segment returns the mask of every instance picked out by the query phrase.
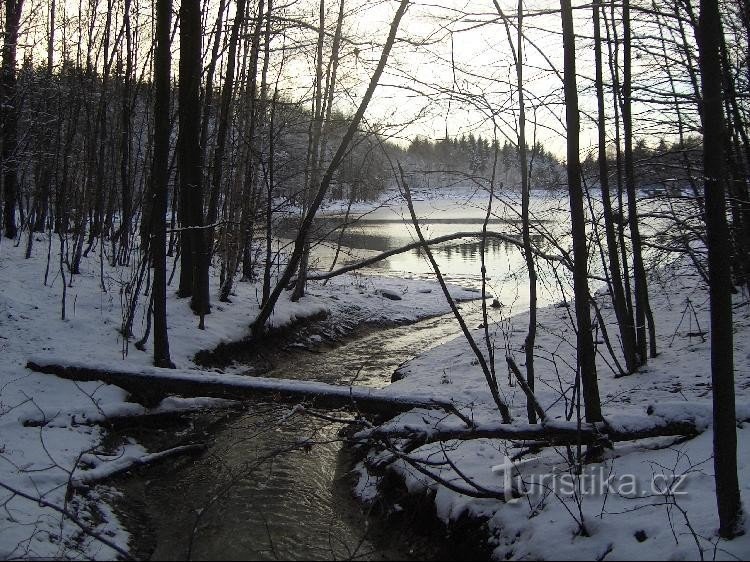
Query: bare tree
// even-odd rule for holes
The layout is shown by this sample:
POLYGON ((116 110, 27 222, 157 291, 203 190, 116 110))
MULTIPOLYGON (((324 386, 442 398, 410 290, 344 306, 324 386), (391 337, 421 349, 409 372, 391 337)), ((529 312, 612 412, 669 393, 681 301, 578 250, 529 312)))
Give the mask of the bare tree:
POLYGON ((725 124, 723 104, 720 49, 722 32, 720 14, 717 0, 701 0, 698 34, 699 60, 701 79, 704 165, 707 239, 708 237, 711 317, 711 359, 714 412, 714 456, 716 491, 721 535, 731 539, 739 530, 741 504, 737 470, 737 438, 734 379, 732 309, 731 250, 727 242, 730 238, 726 215, 725 184, 726 179, 725 124))
POLYGON ((6 0, 5 8, 4 37, 2 51, 2 66, 0 70, 0 114, 2 118, 2 152, 0 160, 4 169, 3 178, 4 202, 3 214, 4 218, 4 236, 13 239, 17 236, 16 214, 17 196, 17 172, 18 164, 17 145, 19 101, 16 90, 16 60, 20 21, 23 5, 23 0, 6 0))
POLYGON ((150 212, 151 230, 149 245, 153 266, 153 278, 152 289, 154 332, 153 338, 154 348, 154 365, 161 367, 174 367, 170 356, 167 323, 166 290, 166 228, 165 217, 167 210, 169 172, 168 168, 169 154, 170 120, 171 12, 172 8, 171 0, 158 0, 156 6, 156 40, 154 74, 154 144, 151 183, 151 208, 150 212))
POLYGON ((196 116, 200 114, 200 87, 202 70, 201 59, 201 17, 200 0, 181 0, 180 15, 179 122, 178 157, 182 222, 181 240, 182 254, 180 296, 191 296, 191 307, 200 317, 199 328, 204 329, 204 317, 209 311, 209 298, 208 275, 209 264, 203 227, 202 153, 200 141, 201 125, 196 116))
POLYGON ((637 208, 636 185, 633 157, 632 89, 632 41, 630 11, 630 0, 623 0, 623 59, 622 108, 624 143, 624 166, 630 230, 631 235, 635 289, 635 314, 637 343, 641 364, 646 362, 650 343, 651 358, 656 356, 655 327, 649 300, 647 278, 642 253, 642 243, 637 208))
POLYGON ((580 121, 576 80, 576 64, 575 39, 572 8, 570 0, 561 0, 561 10, 564 51, 564 86, 567 132, 567 172, 573 244, 573 260, 574 288, 577 329, 577 352, 587 421, 591 423, 601 421, 602 417, 597 375, 590 311, 588 277, 588 255, 579 152, 580 121))
POLYGON ((610 281, 613 302, 620 332, 627 370, 630 374, 638 367, 633 320, 628 311, 622 277, 617 240, 610 196, 609 171, 606 149, 606 121, 600 23, 601 0, 595 0, 593 6, 594 44, 595 56, 596 88, 598 115, 598 148, 599 180, 602 196, 610 274, 610 281))
POLYGON ((300 226, 289 261, 268 299, 262 307, 253 324, 253 333, 257 336, 263 333, 266 323, 283 291, 289 283, 298 268, 313 221, 331 183, 334 173, 341 164, 367 108, 382 74, 392 47, 395 41, 399 25, 409 5, 409 0, 401 0, 391 23, 389 33, 385 43, 377 66, 372 76, 367 89, 331 161, 322 177, 315 196, 300 226))

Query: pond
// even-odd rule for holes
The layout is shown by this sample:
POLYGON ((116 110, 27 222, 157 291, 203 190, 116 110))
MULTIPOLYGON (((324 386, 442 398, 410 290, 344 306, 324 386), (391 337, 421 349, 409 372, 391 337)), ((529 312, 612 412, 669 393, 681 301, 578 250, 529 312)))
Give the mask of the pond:
MULTIPOLYGON (((329 209, 315 221, 310 266, 327 272, 334 262, 338 266, 347 265, 383 252, 399 248, 418 241, 408 210, 400 203, 345 214, 341 208, 329 209)), ((519 312, 528 308, 528 281, 524 256, 518 245, 495 238, 488 238, 485 243, 485 259, 487 270, 487 292, 519 312)), ((488 200, 475 197, 457 200, 423 200, 414 202, 424 237, 429 239, 461 232, 482 233, 488 200)), ((481 287, 481 236, 450 241, 430 247, 446 281, 477 289, 481 287)), ((532 243, 539 248, 556 253, 547 240, 552 239, 566 243, 569 235, 569 216, 566 197, 536 196, 531 201, 532 243)), ((414 249, 394 256, 362 269, 362 273, 404 278, 435 278, 433 269, 422 249, 414 249)), ((521 239, 520 207, 517 201, 506 199, 495 203, 486 229, 521 239)), ((543 260, 538 260, 541 283, 539 289, 539 307, 561 298, 550 269, 543 260)), ((288 245, 297 225, 297 218, 283 220, 280 226, 281 237, 288 245)))

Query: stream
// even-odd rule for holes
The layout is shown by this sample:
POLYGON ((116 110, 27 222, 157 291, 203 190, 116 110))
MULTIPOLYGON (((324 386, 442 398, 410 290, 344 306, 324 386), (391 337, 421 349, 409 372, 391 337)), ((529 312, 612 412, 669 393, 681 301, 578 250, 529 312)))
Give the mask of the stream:
MULTIPOLYGON (((340 424, 331 424, 306 415, 291 415, 290 407, 258 402, 238 411, 191 416, 178 427, 131 431, 128 435, 152 451, 173 447, 176 440, 205 441, 209 447, 200 457, 174 460, 124 479, 118 484, 126 504, 122 518, 133 536, 137 557, 159 559, 236 559, 240 560, 311 559, 419 560, 460 559, 471 555, 436 534, 432 516, 417 509, 399 509, 398 498, 384 509, 369 513, 352 498, 351 451, 341 446, 340 424)), ((353 336, 338 344, 323 343, 306 329, 308 341, 302 345, 273 344, 274 348, 253 359, 240 350, 230 357, 248 368, 246 373, 347 385, 387 386, 398 366, 431 348, 458 336, 460 332, 452 313, 408 325, 389 328, 360 327, 353 336)), ((320 243, 314 248, 310 266, 327 268, 335 255, 343 263, 407 244, 414 239, 408 224, 389 216, 374 216, 351 227, 334 243, 320 243), (338 257, 337 244, 345 246, 338 257)), ((525 267, 521 252, 506 243, 487 240, 488 294, 519 312, 528 306, 525 267)), ((481 285, 479 240, 462 240, 432 249, 447 281, 477 288, 481 285)), ((482 217, 476 209, 462 210, 433 208, 424 226, 427 236, 438 236, 449 232, 481 230, 482 217)), ((369 273, 399 277, 432 278, 432 273, 423 253, 415 250, 390 258, 369 269, 369 273)), ((478 301, 461 305, 469 327, 482 323, 478 301)), ((331 231, 342 219, 326 218, 319 220, 319 229, 331 231)), ((560 296, 541 290, 540 306, 560 296)), ((510 222, 497 220, 489 226, 498 230, 510 229, 510 222)))
MULTIPOLYGON (((338 433, 340 426, 322 422, 305 415, 290 415, 289 407, 257 402, 241 413, 195 417, 184 427, 164 433, 148 432, 134 437, 149 448, 174 446, 175 432, 192 437, 205 435, 210 446, 199 458, 171 461, 125 479, 120 486, 132 504, 125 510, 132 515, 126 523, 141 551, 137 555, 161 559, 216 559, 259 560, 292 559, 436 560, 461 555, 451 551, 447 540, 430 535, 426 516, 405 510, 393 518, 368 512, 351 497, 350 452, 342 447, 338 433), (300 439, 309 439, 313 446, 300 448, 300 439)), ((352 383, 380 388, 390 383, 392 373, 403 363, 424 351, 456 337, 457 325, 451 314, 403 326, 368 331, 340 345, 325 345, 309 350, 276 351, 271 358, 274 368, 264 376, 317 380, 337 384, 352 383)), ((480 323, 481 313, 477 303, 462 304, 468 323, 480 323)))

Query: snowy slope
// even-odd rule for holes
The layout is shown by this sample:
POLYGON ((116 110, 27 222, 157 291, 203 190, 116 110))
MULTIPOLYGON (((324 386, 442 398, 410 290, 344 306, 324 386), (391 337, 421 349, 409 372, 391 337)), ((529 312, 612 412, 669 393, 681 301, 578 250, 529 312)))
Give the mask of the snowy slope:
MULTIPOLYGON (((527 490, 528 496, 508 502, 473 498, 438 484, 402 460, 391 465, 412 491, 433 493, 437 515, 447 524, 466 514, 487 521, 487 536, 497 559, 714 559, 750 558, 750 535, 728 542, 719 539, 713 476, 709 344, 699 333, 709 328, 707 292, 687 267, 661 272, 662 282, 655 278, 651 284, 652 306, 657 323, 659 356, 633 376, 616 378, 605 348, 601 344, 598 368, 605 418, 634 428, 648 422, 648 412, 674 419, 691 419, 708 431, 686 442, 673 437, 618 444, 600 462, 585 467, 582 478, 575 478, 565 448, 526 451, 523 463, 512 468, 513 479, 505 480, 506 469, 495 468, 523 450, 519 444, 487 439, 422 446, 411 453, 411 459, 430 460, 433 473, 453 485, 472 491, 487 490, 509 499, 510 487, 527 490), (472 484, 468 484, 446 461, 453 463, 472 484)), ((429 389, 439 399, 450 399, 473 421, 490 423, 498 420, 481 368, 462 337, 417 357, 399 370, 403 378, 388 388, 395 394, 429 389)), ((540 310, 536 350, 537 396, 551 419, 566 419, 566 411, 576 419, 571 399, 575 360, 569 308, 553 306, 540 310)), ((504 358, 508 352, 523 369, 527 314, 509 318, 490 310, 499 383, 517 421, 525 421, 526 398, 517 385, 510 386, 504 358)), ((750 411, 750 308, 746 295, 738 295, 735 313, 735 360, 737 380, 738 417, 746 419, 750 411)), ((746 508, 750 506, 750 428, 744 426, 738 431, 740 483, 746 508)), ((460 423, 458 419, 436 411, 411 411, 389 422, 391 427, 460 423)), ((372 499, 377 477, 370 477, 361 465, 362 477, 358 491, 364 499, 372 499)), ((610 337, 618 337, 613 312, 600 297, 610 337)), ((474 337, 484 347, 483 330, 475 330, 474 337)), ((369 463, 379 456, 373 452, 369 463)))
MULTIPOLYGON (((66 320, 61 320, 62 279, 59 273, 57 239, 53 243, 48 285, 43 284, 47 260, 47 238, 39 235, 31 260, 24 260, 23 247, 15 247, 4 239, 0 245, 0 462, 0 484, 76 513, 124 548, 128 539, 105 501, 94 492, 85 497, 77 494, 66 504, 68 481, 79 478, 93 452, 99 453, 104 431, 93 423, 107 417, 145 414, 144 407, 126 401, 126 393, 119 388, 98 383, 73 383, 24 369, 29 357, 39 353, 70 359, 125 365, 131 368, 150 365, 150 341, 145 352, 138 351, 131 343, 126 347, 119 331, 123 315, 122 287, 132 274, 131 268, 110 268, 105 261, 103 279, 96 250, 82 262, 82 274, 74 276, 66 294, 66 320)), ((308 296, 297 303, 281 300, 270 322, 277 328, 321 313, 350 318, 356 323, 394 321, 405 322, 449 311, 443 299, 435 297, 438 290, 431 282, 343 276, 322 287, 312 283, 308 296)), ((62 522, 58 512, 17 496, 0 513, 0 558, 78 556, 108 559, 116 552, 92 537, 81 537, 77 527, 68 521, 62 522)), ((231 303, 215 302, 205 330, 197 330, 197 318, 190 312, 187 300, 176 299, 173 288, 168 291, 168 318, 172 359, 180 369, 196 369, 192 359, 196 352, 245 337, 258 310, 259 286, 238 282, 231 303)), ((221 406, 218 400, 173 398, 164 401, 154 412, 221 406)), ((107 460, 137 457, 146 453, 135 443, 114 452, 107 460)), ((144 309, 140 303, 133 331, 139 339, 145 328, 144 309)), ((454 287, 456 298, 475 298, 477 294, 454 287)), ((0 489, 0 503, 11 497, 7 489, 0 489)), ((212 295, 218 294, 218 277, 212 278, 212 295)))

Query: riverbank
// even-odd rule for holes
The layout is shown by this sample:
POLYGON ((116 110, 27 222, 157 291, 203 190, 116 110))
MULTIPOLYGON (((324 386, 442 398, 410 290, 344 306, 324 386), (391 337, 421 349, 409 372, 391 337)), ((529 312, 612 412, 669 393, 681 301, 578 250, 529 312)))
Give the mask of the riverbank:
MULTIPOLYGON (((134 274, 133 268, 113 268, 101 263, 96 250, 83 260, 80 275, 65 278, 69 285, 64 287, 55 257, 51 262, 46 286, 44 280, 47 267, 47 237, 38 235, 31 259, 24 259, 24 249, 3 241, 0 247, 0 352, 4 358, 0 376, 0 483, 5 486, 0 495, 7 511, 0 518, 0 558, 59 558, 75 554, 83 557, 109 559, 119 554, 113 547, 127 545, 128 536, 112 511, 108 497, 98 489, 82 495, 69 485, 78 473, 123 458, 137 458, 148 453, 138 443, 127 443, 115 450, 106 450, 101 445, 107 433, 100 424, 108 418, 193 410, 224 405, 217 400, 169 398, 152 411, 130 401, 122 389, 96 383, 77 384, 26 370, 26 359, 37 353, 106 362, 121 361, 129 365, 150 365, 150 346, 142 353, 120 336, 125 300, 123 290, 134 274), (110 544, 82 532, 69 516, 61 516, 59 508, 76 517, 80 523, 110 544), (64 295, 66 319, 61 318, 64 295), (53 507, 41 507, 39 498, 53 507)), ((300 304, 282 300, 270 322, 277 329, 307 318, 326 315, 334 328, 384 322, 410 322, 449 310, 435 285, 427 281, 351 275, 338 278, 324 286, 312 284, 307 296, 300 304)), ((186 300, 177 299, 172 290, 168 291, 168 317, 172 358, 179 369, 195 369, 194 357, 199 351, 244 338, 258 309, 259 286, 249 283, 238 283, 230 303, 215 303, 205 330, 200 330, 186 300)), ((137 339, 145 329, 144 302, 136 307, 134 330, 137 339)), ((476 293, 453 286, 454 297, 461 299, 476 298, 476 293)), ((242 371, 242 365, 226 365, 222 372, 242 371)), ((211 275, 212 294, 217 294, 217 275, 211 275)))
MULTIPOLYGON (((598 357, 599 382, 605 417, 642 425, 651 414, 691 418, 705 431, 693 439, 657 438, 618 444, 598 462, 586 465, 582 478, 577 478, 566 447, 541 449, 499 439, 479 439, 412 446, 406 458, 394 458, 382 449, 372 449, 358 467, 360 478, 355 491, 361 501, 373 501, 384 482, 395 479, 413 495, 429 498, 438 519, 449 529, 470 521, 494 559, 693 559, 697 558, 746 559, 750 556, 750 535, 730 541, 719 540, 713 481, 709 347, 706 336, 709 325, 707 293, 699 278, 688 267, 674 266, 651 278, 652 306, 657 323, 659 356, 632 376, 618 377, 597 330, 601 353, 598 357), (508 464, 513 457, 522 459, 522 464, 508 464), (602 486, 607 481, 623 486, 602 486), (426 471, 443 481, 440 485, 426 471)), ((462 337, 422 354, 402 367, 387 391, 397 394, 417 389, 433 393, 437 399, 451 399, 464 416, 478 423, 498 420, 498 415, 478 363, 462 337)), ((536 395, 550 420, 576 419, 573 399, 575 351, 570 307, 557 305, 539 309, 539 331, 535 349, 536 395)), ((505 354, 514 357, 523 370, 527 314, 509 316, 492 309, 489 323, 503 396, 518 421, 526 417, 526 398, 517 385, 509 385, 505 354)), ((735 297, 735 358, 738 411, 745 418, 750 410, 750 310, 746 294, 735 297)), ((398 416, 380 429, 451 427, 462 422, 435 410, 415 410, 398 416)), ((750 429, 745 425, 739 428, 739 478, 747 509, 750 492, 750 429)), ((601 294, 598 299, 610 338, 618 337, 613 312, 601 294)), ((473 330, 474 337, 484 348, 484 330, 473 330)))
MULTIPOLYGON (((137 553, 157 559, 186 559, 189 551, 196 559, 345 559, 353 557, 366 560, 439 560, 456 557, 452 543, 441 538, 440 533, 424 519, 422 512, 403 503, 404 509, 386 514, 372 507, 363 508, 351 497, 353 452, 343 445, 342 425, 311 415, 301 415, 301 410, 287 405, 264 402, 250 402, 223 416, 217 411, 190 417, 190 422, 174 428, 165 441, 150 431, 133 435, 150 450, 206 441, 209 447, 196 458, 170 460, 162 465, 137 471, 112 483, 122 492, 122 511, 117 512, 138 537, 132 545, 137 553), (207 420, 216 420, 206 432, 207 420)), ((377 388, 385 387, 399 364, 456 333, 452 318, 443 316, 396 327, 357 331, 356 336, 343 337, 337 345, 324 345, 314 351, 296 346, 273 356, 275 368, 265 376, 323 381, 332 384, 348 384, 356 374, 356 385, 377 388)), ((333 418, 349 418, 346 413, 319 412, 333 418)), ((249 362, 247 370, 258 370, 249 362)))

